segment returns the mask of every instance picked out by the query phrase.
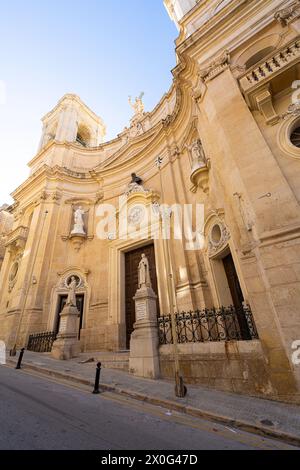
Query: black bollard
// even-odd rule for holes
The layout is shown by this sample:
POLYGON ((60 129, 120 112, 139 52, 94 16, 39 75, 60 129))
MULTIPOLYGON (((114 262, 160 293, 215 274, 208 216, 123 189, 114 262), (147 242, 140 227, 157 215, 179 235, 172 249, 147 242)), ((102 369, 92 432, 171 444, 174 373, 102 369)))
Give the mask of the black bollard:
POLYGON ((95 386, 94 389, 93 394, 100 394, 99 384, 100 382, 101 364, 100 361, 97 365, 96 374, 95 382, 95 386))
POLYGON ((179 398, 184 398, 187 394, 187 389, 185 385, 184 384, 182 376, 180 376, 177 372, 175 375, 175 396, 179 398))
POLYGON ((21 365, 25 350, 25 348, 22 348, 20 352, 19 358, 18 361, 16 368, 17 370, 21 369, 21 365))

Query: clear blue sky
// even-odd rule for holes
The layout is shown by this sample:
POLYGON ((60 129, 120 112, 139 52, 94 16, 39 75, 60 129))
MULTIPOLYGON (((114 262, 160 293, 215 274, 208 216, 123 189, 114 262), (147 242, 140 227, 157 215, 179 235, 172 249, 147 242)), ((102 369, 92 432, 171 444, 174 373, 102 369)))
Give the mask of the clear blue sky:
POLYGON ((128 95, 137 96, 143 90, 146 110, 150 112, 170 86, 172 79, 171 70, 175 65, 174 41, 177 36, 177 32, 164 7, 162 0, 77 0, 12 0, 1 2, 0 31, 0 85, 6 84, 6 101, 1 103, 1 87, 0 92, 0 142, 1 162, 0 185, 0 203, 12 202, 9 194, 28 177, 27 163, 35 155, 41 133, 41 117, 53 108, 59 99, 67 92, 78 94, 87 105, 103 118, 107 126, 107 139, 113 138, 128 124, 132 111, 128 104, 128 95))

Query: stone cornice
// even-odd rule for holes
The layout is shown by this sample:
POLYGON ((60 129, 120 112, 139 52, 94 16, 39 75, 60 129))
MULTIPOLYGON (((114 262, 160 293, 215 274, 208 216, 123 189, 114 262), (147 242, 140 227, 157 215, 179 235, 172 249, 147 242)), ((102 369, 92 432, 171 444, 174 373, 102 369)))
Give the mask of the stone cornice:
POLYGON ((217 58, 210 63, 205 69, 201 70, 200 69, 199 75, 201 79, 205 82, 211 80, 217 76, 229 67, 230 63, 230 54, 228 50, 226 50, 217 58))
MULTIPOLYGON (((44 164, 34 173, 22 184, 12 193, 12 197, 17 201, 20 196, 20 194, 27 191, 31 191, 31 186, 33 185, 42 184, 40 183, 47 180, 67 181, 72 182, 76 181, 77 184, 81 182, 84 183, 95 183, 95 181, 91 175, 89 171, 82 173, 77 173, 62 167, 56 166, 52 168, 45 164, 44 164)), ((41 197, 42 199, 42 192, 41 197)))
POLYGON ((300 17, 300 1, 296 0, 289 6, 276 12, 274 16, 276 20, 280 22, 282 26, 288 26, 291 22, 300 17))
POLYGON ((103 120, 92 111, 80 98, 80 97, 74 94, 65 94, 60 100, 56 106, 42 118, 42 122, 48 119, 63 105, 65 101, 75 101, 79 107, 84 109, 86 113, 88 113, 91 118, 101 125, 104 126, 103 120))
MULTIPOLYGON (((231 53, 242 44, 251 38, 260 31, 274 22, 274 16, 276 9, 282 5, 282 0, 258 0, 254 2, 236 0, 229 4, 229 9, 224 9, 218 17, 213 18, 197 29, 194 33, 178 46, 176 50, 179 58, 185 55, 189 50, 189 55, 199 57, 204 63, 197 64, 201 68, 205 67, 205 60, 208 61, 208 56, 212 62, 221 51, 227 49, 231 53), (240 25, 248 25, 248 28, 244 27, 242 36, 240 33, 240 25), (223 41, 228 34, 228 42, 223 41), (219 49, 215 46, 220 44, 219 49), (191 51, 192 47, 195 50, 191 51)), ((180 67, 179 63, 174 70, 180 67)))
POLYGON ((284 227, 280 229, 262 233, 260 237, 259 236, 260 242, 260 247, 283 243, 287 242, 294 239, 299 239, 300 233, 300 224, 295 224, 295 225, 284 227))

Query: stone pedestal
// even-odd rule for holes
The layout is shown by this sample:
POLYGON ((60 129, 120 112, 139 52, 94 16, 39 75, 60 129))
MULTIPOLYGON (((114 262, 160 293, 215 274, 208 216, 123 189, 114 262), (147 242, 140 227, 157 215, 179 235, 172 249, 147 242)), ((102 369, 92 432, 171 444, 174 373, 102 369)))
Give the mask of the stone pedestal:
POLYGON ((80 343, 78 339, 78 320, 79 312, 77 308, 78 307, 67 305, 63 310, 60 315, 61 318, 60 323, 59 333, 56 340, 53 345, 52 351, 52 355, 55 359, 62 360, 68 360, 73 358, 79 356, 80 350, 80 343))
POLYGON ((158 334, 157 313, 156 303, 157 297, 151 287, 143 287, 138 290, 134 299, 136 308, 136 322, 134 325, 134 331, 131 336, 130 347, 130 354, 129 371, 135 376, 154 379, 159 378, 160 373, 159 364, 159 352, 158 348, 159 344, 158 334))
POLYGON ((75 250, 76 251, 78 252, 81 248, 82 245, 85 241, 87 237, 86 234, 82 233, 74 233, 74 230, 69 237, 75 250))

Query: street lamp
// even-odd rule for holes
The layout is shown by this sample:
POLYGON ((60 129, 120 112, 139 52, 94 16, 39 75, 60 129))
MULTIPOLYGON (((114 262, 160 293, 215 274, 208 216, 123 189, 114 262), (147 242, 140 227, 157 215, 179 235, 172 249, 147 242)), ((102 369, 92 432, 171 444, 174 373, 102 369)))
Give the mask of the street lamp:
MULTIPOLYGON (((183 382, 183 378, 180 372, 177 331, 176 324, 176 292, 174 284, 174 280, 170 250, 170 241, 168 237, 163 235, 163 231, 165 216, 164 212, 161 214, 162 218, 162 235, 164 259, 165 261, 167 276, 167 287, 170 309, 171 327, 173 339, 173 353, 174 357, 175 379, 175 395, 180 398, 184 398, 187 392, 187 390, 183 382)), ((160 180, 161 198, 162 204, 164 204, 164 192, 161 169, 163 160, 159 155, 155 161, 155 164, 159 171, 160 180)), ((171 213, 167 215, 171 217, 171 213)))
POLYGON ((11 356, 15 356, 16 354, 17 348, 17 344, 20 331, 23 317, 26 308, 27 300, 28 296, 31 285, 32 284, 33 272, 35 266, 36 260, 39 250, 41 240, 46 219, 49 212, 46 210, 44 214, 43 222, 41 230, 41 236, 39 237, 37 247, 35 253, 31 271, 30 276, 28 279, 27 285, 25 293, 23 305, 19 320, 17 330, 16 328, 15 343, 13 348, 11 351, 11 356))

